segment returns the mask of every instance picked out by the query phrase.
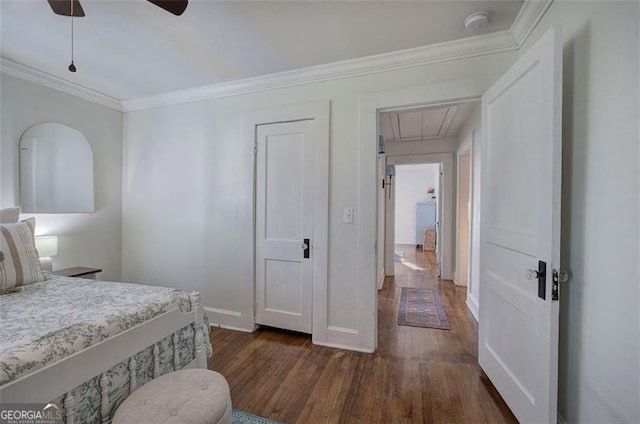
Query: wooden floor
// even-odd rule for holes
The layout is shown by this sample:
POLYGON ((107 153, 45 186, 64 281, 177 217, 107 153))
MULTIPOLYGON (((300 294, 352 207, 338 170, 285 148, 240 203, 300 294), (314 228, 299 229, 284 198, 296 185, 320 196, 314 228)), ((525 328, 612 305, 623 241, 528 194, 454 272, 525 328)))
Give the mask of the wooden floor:
POLYGON ((379 349, 374 355, 312 345, 310 336, 278 330, 262 328, 251 334, 215 328, 211 335, 214 353, 208 367, 223 374, 231 386, 232 407, 289 424, 342 423, 511 423, 517 422, 503 401, 477 366, 477 324, 465 306, 466 290, 436 277, 434 254, 400 244, 396 249, 405 252, 405 262, 396 264, 396 276, 387 278, 379 296, 379 349), (438 288, 442 302, 452 329, 443 330, 397 326, 399 291, 402 286, 430 288, 438 288))

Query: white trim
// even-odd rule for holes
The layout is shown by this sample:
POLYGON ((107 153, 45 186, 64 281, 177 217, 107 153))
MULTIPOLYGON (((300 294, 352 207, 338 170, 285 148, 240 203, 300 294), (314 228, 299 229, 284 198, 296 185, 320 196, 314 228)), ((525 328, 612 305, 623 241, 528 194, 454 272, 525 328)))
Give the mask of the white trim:
POLYGON ((242 313, 237 311, 233 311, 221 309, 210 307, 204 307, 205 311, 208 312, 215 313, 232 316, 238 317, 242 317, 242 313))
POLYGON ((477 299, 476 299, 468 293, 467 295, 466 304, 467 307, 475 318, 476 322, 479 322, 479 305, 477 299))
POLYGON ((345 333, 353 335, 358 335, 359 331, 355 329, 346 328, 334 326, 329 326, 328 325, 327 330, 345 333))
POLYGON ((358 299, 357 312, 359 334, 354 349, 358 348, 373 351, 377 346, 377 258, 375 252, 375 245, 377 237, 377 221, 376 217, 377 205, 377 119, 379 111, 385 109, 396 109, 402 106, 456 102, 479 98, 500 75, 489 75, 468 80, 453 81, 445 83, 411 87, 361 95, 359 99, 360 107, 359 127, 358 194, 358 207, 360 211, 360 218, 357 223, 358 234, 357 245, 357 291, 360 295, 358 299))
POLYGON ((116 110, 125 112, 193 102, 204 100, 276 89, 388 71, 509 51, 518 50, 526 40, 546 11, 553 0, 526 0, 509 30, 402 50, 266 75, 153 95, 144 97, 128 99, 118 99, 92 89, 5 58, 0 58, 0 73, 55 89, 116 110))
POLYGON ((252 332, 255 328, 252 321, 247 316, 247 314, 253 311, 233 311, 209 307, 205 307, 204 309, 208 316, 210 324, 218 327, 232 329, 247 332, 252 332))
POLYGON ((365 353, 374 353, 374 349, 370 349, 355 347, 349 345, 345 345, 337 343, 314 342, 314 344, 321 346, 340 349, 365 353))
MULTIPOLYGON (((387 163, 396 165, 419 164, 433 164, 442 163, 443 180, 443 189, 439 196, 442 204, 442 214, 440 228, 442 232, 441 238, 442 242, 441 279, 454 280, 453 260, 455 253, 453 248, 455 244, 454 218, 454 200, 456 193, 456 187, 454 183, 454 167, 453 152, 441 153, 398 156, 387 156, 387 163)), ((394 245, 394 240, 385 240, 386 250, 393 255, 394 245)))
POLYGON ((342 61, 251 78, 215 84, 122 101, 122 107, 125 112, 186 103, 295 86, 394 70, 503 52, 517 50, 518 45, 509 31, 500 31, 489 34, 471 37, 355 59, 342 61))
POLYGON ((463 271, 460 268, 460 252, 459 248, 460 230, 459 220, 460 196, 460 173, 461 169, 460 165, 462 156, 469 154, 469 200, 472 208, 473 198, 473 151, 472 147, 473 133, 469 135, 457 149, 456 153, 456 157, 455 210, 455 229, 454 233, 455 259, 454 283, 459 286, 469 287, 471 258, 471 248, 472 220, 469 221, 468 238, 468 258, 466 266, 466 271, 467 277, 466 284, 460 284, 459 279, 461 275, 459 271, 463 271))
POLYGON ((72 95, 85 100, 122 112, 122 105, 120 100, 102 93, 67 80, 27 66, 5 58, 0 57, 0 73, 25 81, 30 82, 72 95))
POLYGON ((511 27, 510 32, 520 48, 523 45, 535 27, 544 15, 554 0, 526 0, 522 6, 511 27))
POLYGON ((255 197, 256 173, 254 149, 255 141, 255 129, 256 125, 311 119, 315 120, 314 161, 314 217, 312 243, 313 247, 312 332, 313 343, 328 342, 328 278, 329 190, 330 106, 330 100, 321 100, 273 108, 246 112, 243 118, 243 137, 247 146, 251 148, 253 168, 253 194, 250 207, 254 215, 251 228, 247 235, 251 237, 247 242, 252 248, 253 257, 249 269, 251 276, 243 287, 243 292, 251 293, 250 300, 246 305, 242 327, 255 328, 255 319, 253 307, 255 300, 255 216, 256 201, 255 197))
POLYGON ((375 351, 372 349, 363 349, 358 347, 354 347, 350 345, 349 346, 338 343, 316 343, 314 342, 315 345, 329 347, 336 349, 349 350, 356 352, 368 353, 372 353, 375 351))
POLYGON ((232 326, 222 324, 218 324, 217 327, 220 328, 229 330, 242 332, 247 333, 252 333, 256 330, 254 329, 250 329, 232 326))

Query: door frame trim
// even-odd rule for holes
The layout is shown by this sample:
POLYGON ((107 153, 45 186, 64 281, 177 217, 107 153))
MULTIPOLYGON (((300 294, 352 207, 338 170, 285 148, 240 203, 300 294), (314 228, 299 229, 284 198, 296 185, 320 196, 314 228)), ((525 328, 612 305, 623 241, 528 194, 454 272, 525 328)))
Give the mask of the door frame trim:
MULTIPOLYGON (((443 189, 439 196, 438 202, 442 207, 442 211, 439 216, 442 246, 442 257, 441 261, 442 273, 442 279, 451 279, 452 275, 454 252, 454 222, 456 221, 454 215, 455 210, 454 206, 455 188, 453 151, 445 153, 439 153, 408 155, 388 156, 387 163, 397 165, 422 164, 442 164, 442 181, 443 189)), ((395 240, 385 237, 386 259, 393 260, 393 255, 395 240)), ((393 205, 388 203, 386 211, 387 215, 393 217, 393 224, 395 224, 395 212, 391 213, 391 209, 395 209, 395 197, 393 205)), ((394 192, 396 182, 394 178, 393 187, 394 192)), ((388 220, 387 223, 392 224, 388 220)))
POLYGON ((329 223, 329 192, 330 108, 330 100, 322 100, 246 112, 243 121, 244 140, 252 157, 252 193, 250 206, 253 214, 250 235, 248 242, 252 249, 252 260, 250 266, 251 280, 245 283, 242 292, 251 294, 251 302, 247 303, 248 307, 242 314, 243 327, 255 330, 256 274, 255 266, 256 254, 255 242, 256 234, 256 200, 257 178, 256 170, 257 160, 254 148, 256 141, 256 126, 261 125, 306 120, 315 120, 314 139, 314 216, 312 241, 313 263, 312 292, 312 338, 314 345, 326 340, 328 321, 328 245, 329 223))
POLYGON ((469 181, 468 194, 470 211, 473 212, 473 148, 472 144, 473 134, 470 134, 459 147, 456 153, 456 186, 455 190, 456 212, 455 239, 455 266, 453 274, 453 281, 458 286, 469 287, 471 260, 471 248, 472 220, 470 215, 468 234, 468 259, 464 269, 460 269, 460 230, 459 213, 463 205, 460 204, 461 188, 461 162, 463 156, 469 156, 469 181), (467 276, 467 284, 463 285, 459 284, 460 275, 464 271, 467 276))
POLYGON ((359 332, 355 347, 372 352, 377 349, 378 342, 377 269, 375 249, 377 238, 377 169, 378 111, 386 109, 394 109, 419 105, 457 102, 477 99, 502 75, 498 73, 470 79, 451 81, 443 83, 409 87, 380 92, 362 94, 359 99, 360 107, 359 121, 358 206, 360 213, 359 220, 357 224, 358 236, 357 291, 358 295, 358 322, 359 332))

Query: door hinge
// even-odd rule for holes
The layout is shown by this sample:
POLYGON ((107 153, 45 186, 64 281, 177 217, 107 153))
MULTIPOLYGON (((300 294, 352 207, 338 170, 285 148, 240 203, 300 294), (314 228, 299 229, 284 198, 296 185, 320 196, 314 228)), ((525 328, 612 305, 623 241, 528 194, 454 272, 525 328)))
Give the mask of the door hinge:
POLYGON ((253 148, 254 156, 257 155, 257 144, 254 144, 254 150, 253 148))
POLYGON ((552 276, 552 300, 559 301, 559 283, 565 283, 569 280, 569 276, 567 271, 553 269, 552 276))

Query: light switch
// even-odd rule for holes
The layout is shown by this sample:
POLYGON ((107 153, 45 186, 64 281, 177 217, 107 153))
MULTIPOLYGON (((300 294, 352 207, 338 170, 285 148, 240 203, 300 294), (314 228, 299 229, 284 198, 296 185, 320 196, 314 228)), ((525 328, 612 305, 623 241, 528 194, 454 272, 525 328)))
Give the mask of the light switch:
POLYGON ((352 224, 354 221, 354 208, 345 208, 343 212, 343 223, 352 224))

